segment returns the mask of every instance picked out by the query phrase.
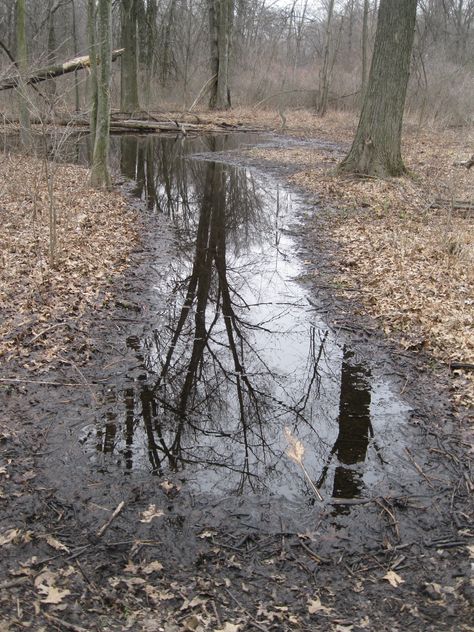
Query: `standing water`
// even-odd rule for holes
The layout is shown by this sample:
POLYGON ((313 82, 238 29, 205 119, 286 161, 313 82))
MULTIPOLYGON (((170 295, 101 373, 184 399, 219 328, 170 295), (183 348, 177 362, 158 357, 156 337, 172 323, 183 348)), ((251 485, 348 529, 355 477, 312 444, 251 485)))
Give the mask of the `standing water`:
POLYGON ((167 268, 158 270, 153 291, 157 298, 151 336, 127 338, 127 346, 135 352, 140 371, 131 371, 124 392, 112 394, 114 414, 105 413, 96 425, 83 428, 81 441, 96 463, 105 461, 126 471, 143 470, 162 476, 176 471, 194 490, 220 495, 240 492, 268 494, 294 500, 315 494, 308 477, 324 497, 353 498, 370 495, 372 488, 390 490, 390 481, 398 477, 399 457, 404 448, 402 425, 406 423, 408 407, 394 395, 388 383, 376 375, 318 316, 308 299, 308 290, 299 279, 305 273, 292 232, 306 204, 270 175, 224 163, 217 152, 233 148, 224 137, 193 140, 122 137, 119 141, 121 174, 133 181, 133 192, 155 212, 159 221, 171 223, 178 247, 167 268), (289 441, 300 450, 304 469, 287 456, 289 441))

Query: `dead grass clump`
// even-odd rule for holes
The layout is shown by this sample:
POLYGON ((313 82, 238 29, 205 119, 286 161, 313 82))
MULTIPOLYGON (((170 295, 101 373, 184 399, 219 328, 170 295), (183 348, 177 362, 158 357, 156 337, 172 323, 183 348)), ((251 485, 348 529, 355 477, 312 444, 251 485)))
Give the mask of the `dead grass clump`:
POLYGON ((61 324, 78 322, 85 310, 100 306, 107 298, 107 285, 127 264, 127 257, 137 237, 134 227, 133 214, 128 211, 126 201, 117 193, 100 192, 88 187, 88 171, 82 167, 60 164, 49 164, 49 172, 53 179, 53 195, 51 200, 45 175, 45 163, 38 159, 17 155, 3 155, 0 159, 0 210, 3 226, 0 238, 0 298, 1 312, 0 335, 0 355, 5 367, 13 359, 23 358, 24 367, 47 370, 48 361, 61 352, 61 339, 56 337, 56 347, 48 342, 48 331, 59 331, 61 324), (57 218, 55 260, 51 266, 50 253, 50 207, 52 201, 57 218), (32 361, 30 355, 32 340, 45 350, 44 358, 32 361))

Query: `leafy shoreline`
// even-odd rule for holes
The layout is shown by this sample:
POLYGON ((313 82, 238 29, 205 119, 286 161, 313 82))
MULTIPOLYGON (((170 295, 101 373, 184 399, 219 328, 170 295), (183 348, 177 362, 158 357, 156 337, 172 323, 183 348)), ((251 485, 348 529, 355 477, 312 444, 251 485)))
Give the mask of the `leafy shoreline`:
POLYGON ((81 316, 88 309, 99 309, 107 301, 110 282, 126 268, 129 252, 138 239, 133 210, 121 193, 97 191, 88 186, 88 169, 75 165, 48 163, 48 173, 44 161, 18 154, 4 155, 0 160, 0 175, 4 184, 0 190, 0 206, 4 220, 0 244, 1 256, 0 279, 0 302, 2 306, 2 316, 0 328, 0 355, 5 371, 15 361, 28 370, 44 372, 69 344, 79 345, 79 337, 87 338, 87 332, 81 329, 81 316), (50 212, 52 204, 56 215, 56 246, 54 250, 54 264, 50 258, 50 212), (52 185, 48 189, 48 174, 52 185))

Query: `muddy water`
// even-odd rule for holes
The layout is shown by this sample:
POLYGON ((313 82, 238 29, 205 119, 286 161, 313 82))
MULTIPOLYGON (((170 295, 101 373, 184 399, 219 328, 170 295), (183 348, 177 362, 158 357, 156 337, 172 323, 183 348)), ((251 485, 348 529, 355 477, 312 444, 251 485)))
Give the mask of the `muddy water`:
POLYGON ((133 190, 162 221, 171 224, 178 245, 168 265, 157 270, 152 289, 157 303, 149 315, 153 325, 147 336, 127 336, 126 346, 137 357, 122 389, 110 389, 97 419, 81 428, 79 439, 94 466, 160 476, 176 473, 190 490, 226 496, 238 493, 269 494, 295 501, 314 498, 314 484, 325 498, 355 498, 388 491, 399 475, 408 407, 393 393, 390 384, 372 371, 343 339, 330 330, 308 301, 308 289, 301 281, 308 265, 297 256, 298 217, 306 210, 302 201, 270 175, 225 163, 219 153, 257 139, 233 137, 190 140, 124 137, 115 141, 115 165, 130 182, 133 190), (289 458, 287 449, 292 446, 300 454, 304 468, 289 458))

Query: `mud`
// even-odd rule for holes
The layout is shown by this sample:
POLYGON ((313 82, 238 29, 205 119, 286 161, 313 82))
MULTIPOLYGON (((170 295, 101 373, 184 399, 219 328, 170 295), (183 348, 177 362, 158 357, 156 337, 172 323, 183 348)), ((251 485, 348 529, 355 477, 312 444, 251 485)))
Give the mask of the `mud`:
POLYGON ((463 447, 442 378, 427 369, 426 359, 401 352, 383 339, 375 325, 357 316, 357 304, 335 299, 330 274, 336 253, 323 234, 307 234, 305 218, 315 212, 315 203, 284 184, 290 168, 249 163, 240 152, 247 144, 299 141, 235 136, 192 140, 124 137, 115 140, 114 166, 124 176, 130 201, 140 207, 143 240, 128 272, 113 288, 114 298, 106 310, 91 314, 81 327, 87 331, 87 348, 71 348, 66 359, 38 378, 9 366, 7 378, 27 381, 2 384, 2 467, 0 505, 1 535, 17 529, 19 534, 2 548, 1 613, 12 629, 162 630, 219 630, 232 623, 240 630, 344 630, 467 629, 472 590, 468 547, 472 537, 468 501, 469 485, 463 447), (45 569, 53 575, 50 584, 67 592, 57 604, 44 603, 45 569), (303 468, 288 457, 288 433, 304 448, 303 468), (51 535, 68 550, 47 544, 51 535), (106 525, 120 503, 124 508, 106 525))

